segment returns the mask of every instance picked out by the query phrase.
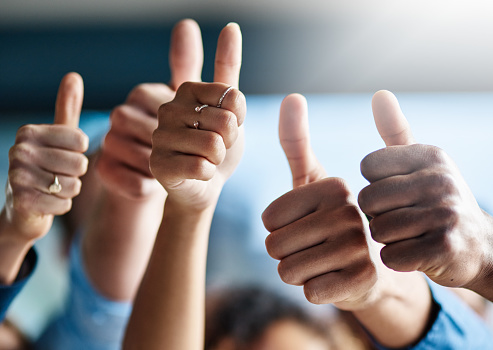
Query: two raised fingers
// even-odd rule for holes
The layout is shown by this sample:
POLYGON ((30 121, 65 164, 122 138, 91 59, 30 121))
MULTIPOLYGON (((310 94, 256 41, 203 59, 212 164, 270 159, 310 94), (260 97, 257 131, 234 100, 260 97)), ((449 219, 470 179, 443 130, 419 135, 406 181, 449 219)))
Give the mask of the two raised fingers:
MULTIPOLYGON (((170 86, 174 91, 185 82, 197 82, 201 81, 201 74, 203 62, 203 53, 202 40, 199 26, 194 20, 187 19, 180 22, 174 27, 171 38, 171 43, 169 57, 171 76, 170 86)), ((215 61, 214 82, 224 83, 234 87, 238 88, 241 64, 242 48, 242 40, 240 28, 236 23, 229 23, 221 32, 218 39, 215 61)))

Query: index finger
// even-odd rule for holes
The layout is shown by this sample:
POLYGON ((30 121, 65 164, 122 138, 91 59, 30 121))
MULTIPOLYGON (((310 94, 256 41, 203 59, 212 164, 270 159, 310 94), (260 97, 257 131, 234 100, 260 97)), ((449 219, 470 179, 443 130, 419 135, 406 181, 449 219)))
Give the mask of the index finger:
POLYGON ((403 175, 407 175, 431 165, 436 166, 442 164, 446 164, 449 162, 448 157, 443 150, 434 146, 419 144, 404 146, 391 146, 371 153, 362 160, 360 166, 362 175, 371 183, 375 182, 379 180, 393 176, 403 175))
POLYGON ((62 80, 59 87, 55 108, 54 124, 61 124, 69 126, 73 128, 78 128, 83 99, 83 81, 81 77, 78 73, 72 72, 65 75, 62 80))
POLYGON ((242 37, 240 28, 237 23, 230 23, 224 27, 219 36, 217 46, 215 61, 214 82, 224 83, 232 86, 238 88, 239 84, 239 80, 242 58, 242 37))

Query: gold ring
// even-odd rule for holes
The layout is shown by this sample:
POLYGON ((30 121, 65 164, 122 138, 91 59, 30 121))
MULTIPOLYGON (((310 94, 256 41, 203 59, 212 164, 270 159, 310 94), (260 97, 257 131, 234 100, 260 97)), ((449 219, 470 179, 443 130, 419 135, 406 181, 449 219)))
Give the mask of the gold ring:
POLYGON ((58 175, 54 175, 54 182, 49 186, 48 190, 50 194, 56 194, 62 191, 62 187, 57 176, 58 175))

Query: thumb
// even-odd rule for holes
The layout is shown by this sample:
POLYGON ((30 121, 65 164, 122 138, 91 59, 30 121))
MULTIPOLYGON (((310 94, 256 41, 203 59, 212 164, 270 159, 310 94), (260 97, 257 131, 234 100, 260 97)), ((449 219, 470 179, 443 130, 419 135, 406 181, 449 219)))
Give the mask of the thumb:
POLYGON ((83 80, 79 74, 73 72, 65 75, 60 84, 56 100, 54 124, 61 124, 76 128, 78 128, 83 99, 83 80))
POLYGON ((381 90, 374 94, 372 101, 372 108, 375 122, 378 132, 387 146, 408 145, 415 143, 409 124, 401 110, 397 99, 394 94, 385 90, 381 90))
POLYGON ((188 81, 196 82, 201 81, 201 77, 203 61, 203 50, 201 32, 197 23, 193 20, 189 19, 185 19, 176 24, 172 32, 169 56, 171 75, 170 87, 176 91, 181 84, 188 81))
POLYGON ((293 188, 319 180, 327 176, 325 171, 316 158, 311 147, 309 133, 307 100, 301 94, 291 94, 284 99, 281 105, 279 123, 279 136, 281 145, 288 160, 290 166, 293 179, 293 188))

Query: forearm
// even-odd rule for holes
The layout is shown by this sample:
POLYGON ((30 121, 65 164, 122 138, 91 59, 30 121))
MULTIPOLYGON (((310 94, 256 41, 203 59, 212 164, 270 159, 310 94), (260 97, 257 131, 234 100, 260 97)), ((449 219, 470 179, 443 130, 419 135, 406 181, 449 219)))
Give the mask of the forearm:
POLYGON ((204 345, 205 291, 205 271, 209 231, 214 208, 210 208, 200 212, 182 210, 169 201, 167 201, 162 222, 146 274, 143 280, 136 299, 133 312, 127 330, 124 349, 135 349, 202 350, 204 345))
POLYGON ((368 307, 353 312, 356 317, 374 338, 377 342, 386 347, 397 348, 413 345, 419 341, 429 324, 430 318, 433 315, 431 294, 427 283, 423 276, 419 273, 402 273, 389 270, 385 272, 384 283, 385 288, 379 299, 368 307))
POLYGON ((82 241, 83 260, 89 278, 96 289, 104 296, 110 299, 122 301, 131 300, 135 295, 148 261, 159 225, 164 204, 164 193, 144 202, 130 200, 107 192, 103 192, 82 241))
POLYGON ((19 236, 14 227, 7 221, 5 209, 4 208, 0 214, 0 285, 9 285, 13 283, 19 272, 21 266, 29 250, 32 246, 34 242, 25 239, 19 236))
POLYGON ((493 218, 487 213, 483 211, 485 221, 482 228, 486 233, 485 235, 485 241, 481 243, 484 248, 483 257, 483 264, 478 276, 469 285, 463 286, 479 294, 485 298, 493 302, 493 218))

